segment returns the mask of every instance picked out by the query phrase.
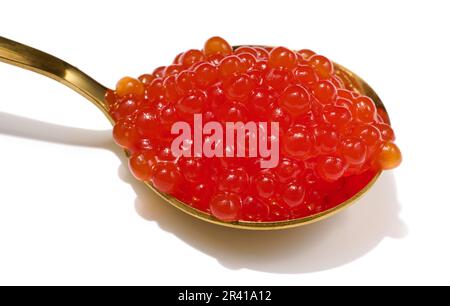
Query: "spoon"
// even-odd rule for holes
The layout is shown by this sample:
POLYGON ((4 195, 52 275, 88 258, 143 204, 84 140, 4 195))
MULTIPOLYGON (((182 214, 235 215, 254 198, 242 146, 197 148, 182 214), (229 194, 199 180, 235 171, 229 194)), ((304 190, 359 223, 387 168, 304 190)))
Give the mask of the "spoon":
MULTIPOLYGON (((109 114, 109 110, 104 98, 107 88, 96 81, 77 68, 60 59, 46 53, 25 45, 0 36, 0 61, 26 69, 43 75, 53 79, 65 85, 74 90, 86 98, 99 108, 113 125, 114 121, 109 114)), ((156 190, 150 183, 144 183, 154 192, 155 192, 167 202, 184 212, 192 216, 208 222, 228 227, 255 230, 265 230, 284 229, 309 224, 323 219, 329 217, 354 203, 369 190, 379 177, 382 171, 379 171, 366 186, 351 198, 334 207, 314 215, 301 218, 274 222, 253 222, 245 221, 225 222, 221 221, 206 213, 196 209, 180 201, 174 197, 156 190)), ((352 90, 369 97, 374 101, 377 107, 382 109, 387 113, 384 105, 376 93, 365 81, 355 74, 341 65, 334 63, 335 71, 340 78, 345 80, 352 86, 352 90)), ((128 151, 124 153, 128 156, 128 151)), ((232 48, 237 48, 240 46, 236 46, 232 48)))

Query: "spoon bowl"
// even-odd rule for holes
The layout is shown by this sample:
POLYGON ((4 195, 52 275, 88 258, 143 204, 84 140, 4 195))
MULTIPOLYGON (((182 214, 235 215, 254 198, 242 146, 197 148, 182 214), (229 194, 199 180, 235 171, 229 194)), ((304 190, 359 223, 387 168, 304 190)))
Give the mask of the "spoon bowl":
MULTIPOLYGON (((60 59, 46 53, 20 43, 10 40, 6 38, 0 37, 0 61, 26 69, 44 75, 57 81, 71 88, 86 98, 97 106, 104 114, 113 125, 114 121, 109 114, 108 104, 105 101, 105 94, 108 89, 77 68, 60 59)), ((217 219, 211 215, 196 209, 180 201, 176 198, 170 195, 160 192, 149 183, 145 183, 149 188, 173 206, 194 217, 212 223, 228 227, 252 230, 271 230, 291 228, 308 224, 318 221, 331 216, 356 202, 362 196, 367 192, 380 176, 381 172, 380 170, 366 186, 353 196, 345 201, 334 207, 316 214, 302 218, 271 222, 253 222, 245 221, 225 222, 217 219)), ((382 109, 387 113, 386 109, 381 100, 376 93, 364 80, 354 73, 341 65, 334 63, 335 72, 342 79, 346 80, 352 87, 351 89, 363 95, 370 97, 375 103, 378 109, 382 109)), ((124 152, 128 157, 128 151, 124 152)), ((235 49, 240 46, 234 46, 235 49)))

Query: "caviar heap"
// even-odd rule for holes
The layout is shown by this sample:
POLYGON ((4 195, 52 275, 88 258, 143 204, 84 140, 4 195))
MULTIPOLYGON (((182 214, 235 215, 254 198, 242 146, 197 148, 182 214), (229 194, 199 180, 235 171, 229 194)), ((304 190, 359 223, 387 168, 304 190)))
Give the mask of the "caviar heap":
POLYGON ((394 168, 401 162, 401 154, 394 142, 395 136, 383 109, 378 109, 370 98, 359 94, 349 80, 338 77, 330 60, 309 50, 294 51, 284 48, 240 47, 234 50, 223 38, 212 37, 205 44, 203 50, 192 49, 178 55, 170 65, 157 68, 150 74, 145 74, 136 79, 127 76, 119 81, 115 91, 108 91, 105 98, 115 123, 113 132, 116 143, 130 152, 129 167, 136 178, 150 183, 161 192, 173 195, 186 204, 226 222, 237 221, 271 222, 305 217, 332 208, 350 198, 367 185, 378 171, 394 168), (192 124, 194 114, 202 114, 204 122, 278 122, 280 127, 279 140, 280 150, 278 166, 262 170, 259 157, 174 157, 171 151, 171 143, 177 135, 171 135, 171 127, 175 122, 182 121, 192 124))

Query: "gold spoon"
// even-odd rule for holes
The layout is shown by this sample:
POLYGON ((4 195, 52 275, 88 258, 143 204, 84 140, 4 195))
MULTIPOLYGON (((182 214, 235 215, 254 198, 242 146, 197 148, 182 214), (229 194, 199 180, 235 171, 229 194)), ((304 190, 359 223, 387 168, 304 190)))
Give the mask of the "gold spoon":
MULTIPOLYGON (((75 67, 58 58, 23 44, 4 38, 0 36, 0 61, 42 74, 59 82, 71 88, 95 104, 105 115, 113 125, 114 121, 109 114, 108 107, 104 99, 107 88, 102 85, 75 67)), ((380 170, 365 187, 352 197, 337 206, 317 214, 302 218, 283 221, 271 222, 250 222, 246 221, 226 222, 221 221, 206 213, 196 209, 178 200, 172 196, 158 191, 150 183, 144 183, 154 192, 155 192, 166 201, 177 208, 190 215, 205 221, 229 227, 256 230, 265 230, 284 229, 309 224, 321 220, 334 214, 349 206, 366 193, 379 177, 381 173, 380 170)), ((386 110, 381 100, 372 88, 361 78, 349 70, 338 64, 334 63, 336 74, 347 81, 352 86, 352 90, 356 91, 373 99, 377 107, 386 110)))

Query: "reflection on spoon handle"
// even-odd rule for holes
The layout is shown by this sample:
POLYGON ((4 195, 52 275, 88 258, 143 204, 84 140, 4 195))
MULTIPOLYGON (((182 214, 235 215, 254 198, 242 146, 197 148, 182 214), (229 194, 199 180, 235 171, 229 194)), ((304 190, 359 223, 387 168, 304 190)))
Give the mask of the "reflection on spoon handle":
POLYGON ((107 107, 104 101, 104 96, 107 88, 102 85, 75 67, 60 59, 46 53, 25 45, 0 36, 0 61, 26 69, 46 76, 64 84, 77 92, 92 102, 107 115, 107 107))

